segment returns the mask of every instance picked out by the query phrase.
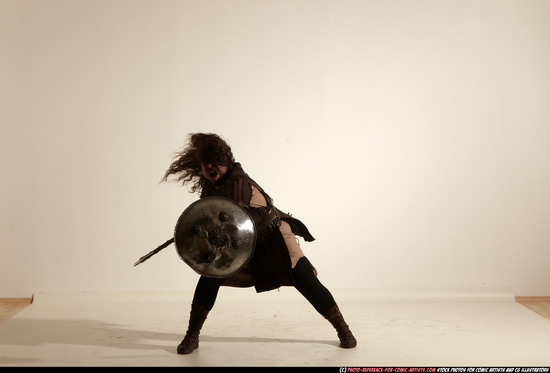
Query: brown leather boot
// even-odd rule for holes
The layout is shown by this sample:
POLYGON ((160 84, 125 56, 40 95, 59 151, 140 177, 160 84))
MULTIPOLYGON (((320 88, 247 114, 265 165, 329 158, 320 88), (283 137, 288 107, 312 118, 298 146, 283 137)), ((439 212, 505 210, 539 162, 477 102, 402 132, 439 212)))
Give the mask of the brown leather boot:
POLYGON ((189 324, 188 329, 184 338, 177 348, 177 354, 188 354, 192 352, 199 347, 199 334, 205 320, 206 320, 209 310, 200 305, 193 304, 191 308, 189 324))
POLYGON ((336 330, 341 343, 340 342, 340 347, 345 348, 354 348, 357 344, 356 340, 345 321, 338 307, 339 306, 333 306, 324 316, 333 326, 336 330))

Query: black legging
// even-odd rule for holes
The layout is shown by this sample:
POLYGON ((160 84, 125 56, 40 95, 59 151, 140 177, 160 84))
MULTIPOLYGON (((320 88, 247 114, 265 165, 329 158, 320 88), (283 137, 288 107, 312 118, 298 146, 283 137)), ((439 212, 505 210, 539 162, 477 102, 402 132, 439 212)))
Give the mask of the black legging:
POLYGON ((313 267, 306 257, 302 257, 298 261, 292 271, 294 286, 313 306, 321 315, 325 315, 333 307, 337 305, 330 291, 321 283, 316 275, 315 275, 313 267))
POLYGON ((193 300, 193 304, 197 304, 202 306, 208 310, 212 309, 216 300, 219 289, 224 280, 224 279, 211 278, 203 276, 201 276, 197 284, 194 294, 193 300))
MULTIPOLYGON (((337 305, 331 293, 318 279, 313 270, 313 267, 306 257, 301 257, 292 271, 294 286, 313 306, 321 315, 326 315, 327 311, 337 305)), ((196 287, 193 299, 193 304, 198 304, 209 310, 213 309, 219 289, 225 279, 218 279, 201 276, 196 287)))

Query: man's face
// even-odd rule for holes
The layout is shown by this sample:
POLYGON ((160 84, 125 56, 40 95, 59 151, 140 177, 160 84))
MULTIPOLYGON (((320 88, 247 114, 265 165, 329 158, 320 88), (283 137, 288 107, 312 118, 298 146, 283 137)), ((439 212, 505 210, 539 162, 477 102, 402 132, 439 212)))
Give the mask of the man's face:
POLYGON ((214 165, 210 163, 201 163, 201 167, 202 173, 204 177, 205 178, 213 184, 215 184, 224 176, 228 169, 228 167, 227 166, 219 165, 214 165))

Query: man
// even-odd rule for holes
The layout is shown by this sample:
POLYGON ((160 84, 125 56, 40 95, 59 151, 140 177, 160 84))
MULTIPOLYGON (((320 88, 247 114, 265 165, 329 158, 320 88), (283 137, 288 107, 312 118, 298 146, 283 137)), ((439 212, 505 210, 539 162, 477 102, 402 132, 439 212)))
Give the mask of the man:
POLYGON ((171 175, 183 185, 188 185, 191 192, 199 192, 201 198, 215 196, 229 198, 247 210, 255 223, 258 235, 254 254, 246 266, 236 275, 223 279, 201 276, 195 289, 191 309, 188 330, 177 350, 178 354, 187 354, 199 347, 199 334, 209 312, 213 308, 220 286, 248 287, 254 286, 257 292, 269 291, 284 286, 294 286, 312 305, 315 309, 331 323, 336 330, 342 348, 354 348, 357 342, 345 321, 330 291, 318 280, 316 271, 302 251, 295 235, 301 236, 307 241, 314 240, 304 224, 297 219, 278 210, 269 196, 257 183, 246 174, 240 164, 235 161, 230 147, 220 136, 213 134, 196 133, 189 135, 187 146, 177 154, 164 176, 163 181, 167 181, 171 175))

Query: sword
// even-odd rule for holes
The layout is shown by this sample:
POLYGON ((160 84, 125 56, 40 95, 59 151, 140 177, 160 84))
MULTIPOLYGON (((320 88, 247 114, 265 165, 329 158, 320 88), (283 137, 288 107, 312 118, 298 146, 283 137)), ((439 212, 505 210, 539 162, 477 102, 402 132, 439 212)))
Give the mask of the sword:
POLYGON ((256 229, 255 224, 248 212, 241 206, 229 199, 222 197, 205 197, 196 201, 186 208, 177 221, 173 237, 152 251, 142 257, 135 263, 134 267, 142 263, 174 242, 179 257, 196 272, 201 275, 214 278, 227 278, 239 272, 249 261, 254 253, 256 240, 256 229))
POLYGON ((141 257, 134 265, 134 267, 142 263, 168 246, 174 242, 174 238, 171 238, 163 244, 158 247, 147 254, 141 257))

